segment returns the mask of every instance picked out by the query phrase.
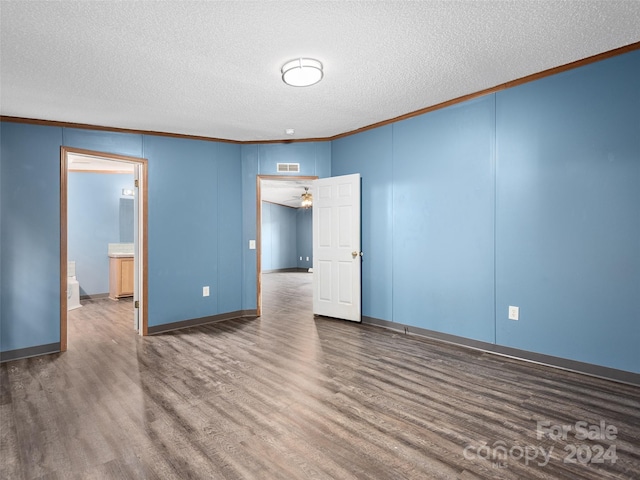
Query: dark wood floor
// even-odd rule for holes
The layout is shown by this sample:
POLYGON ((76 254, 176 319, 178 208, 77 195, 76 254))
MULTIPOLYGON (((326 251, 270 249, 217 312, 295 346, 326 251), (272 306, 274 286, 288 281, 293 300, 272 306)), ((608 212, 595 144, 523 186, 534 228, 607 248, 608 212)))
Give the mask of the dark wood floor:
POLYGON ((104 300, 86 302, 84 307, 69 313, 69 352, 6 363, 0 366, 1 477, 9 479, 140 479, 432 479, 603 479, 640 479, 640 388, 629 386, 500 357, 365 325, 314 317, 310 312, 310 275, 304 273, 264 275, 264 317, 234 320, 142 339, 132 331, 131 302, 104 300), (605 432, 597 438, 581 440, 576 421, 595 431, 604 422, 605 432), (570 426, 565 439, 551 435, 562 431, 561 425, 570 426), (542 435, 537 437, 538 422, 549 422, 542 435))

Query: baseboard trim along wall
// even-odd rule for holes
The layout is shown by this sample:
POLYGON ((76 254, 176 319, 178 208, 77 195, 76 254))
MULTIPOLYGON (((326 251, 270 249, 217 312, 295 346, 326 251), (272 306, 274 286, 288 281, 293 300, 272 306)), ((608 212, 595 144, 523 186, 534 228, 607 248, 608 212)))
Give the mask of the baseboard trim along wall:
MULTIPOLYGON (((248 318, 257 317, 257 310, 242 310, 211 316, 176 322, 155 326, 148 327, 148 335, 158 334, 205 324, 214 323, 239 318, 248 318)), ((60 353, 60 342, 8 351, 0 352, 0 363, 48 354, 60 353)))
POLYGON ((80 295, 80 300, 92 300, 110 297, 108 291, 107 293, 95 294, 80 295))
POLYGON ((293 268, 276 269, 268 270, 263 270, 260 272, 264 274, 273 273, 294 272, 304 272, 304 273, 308 272, 309 268, 303 268, 295 267, 293 268))
POLYGON ((238 311, 225 313, 217 315, 209 316, 193 319, 153 326, 148 326, 148 334, 153 335, 186 328, 212 323, 239 318, 252 317, 257 317, 257 310, 240 310, 238 311))
POLYGON ((15 360, 48 354, 56 353, 60 353, 60 342, 31 347, 2 352, 0 352, 0 363, 15 360))
POLYGON ((419 336, 456 345, 525 361, 562 369, 635 386, 640 386, 640 374, 592 364, 562 358, 494 344, 430 330, 375 318, 363 316, 362 323, 381 327, 400 332, 419 336))

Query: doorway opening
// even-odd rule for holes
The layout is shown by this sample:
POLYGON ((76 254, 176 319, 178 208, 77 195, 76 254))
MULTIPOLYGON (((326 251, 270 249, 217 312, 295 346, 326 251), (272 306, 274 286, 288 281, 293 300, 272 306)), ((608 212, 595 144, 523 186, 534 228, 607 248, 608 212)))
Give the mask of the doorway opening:
MULTIPOLYGON (((305 192, 305 188, 311 190, 311 182, 317 179, 317 176, 292 176, 258 175, 257 180, 256 230, 257 296, 257 316, 262 316, 263 288, 263 245, 263 233, 262 229, 263 213, 263 202, 296 209, 301 208, 302 196, 305 192)), ((310 269, 312 265, 307 264, 307 258, 311 259, 311 254, 302 255, 301 264, 310 269)))
MULTIPOLYGON (((120 210, 119 214, 126 219, 121 225, 120 239, 128 241, 112 245, 126 247, 126 251, 109 251, 111 245, 104 243, 104 261, 112 252, 115 259, 120 254, 123 266, 122 281, 129 284, 124 289, 133 289, 133 308, 132 317, 134 330, 141 335, 147 335, 148 328, 147 243, 147 159, 125 156, 74 148, 61 147, 60 234, 60 351, 67 351, 67 326, 69 302, 76 302, 68 296, 72 288, 78 288, 69 285, 69 264, 68 250, 69 246, 69 172, 118 173, 132 174, 132 188, 122 188, 122 196, 119 206, 120 210)), ((121 294, 131 294, 122 290, 121 294)), ((73 263, 70 268, 76 268, 73 263)), ((111 292, 111 279, 109 288, 111 292)))

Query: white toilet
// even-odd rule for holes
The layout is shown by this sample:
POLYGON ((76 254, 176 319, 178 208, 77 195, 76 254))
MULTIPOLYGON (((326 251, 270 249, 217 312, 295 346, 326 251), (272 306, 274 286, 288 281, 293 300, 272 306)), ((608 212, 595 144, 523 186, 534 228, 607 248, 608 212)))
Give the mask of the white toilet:
POLYGON ((80 292, 79 283, 76 278, 76 274, 75 261, 69 261, 67 271, 68 275, 67 298, 67 302, 68 310, 72 310, 81 307, 80 300, 80 292))

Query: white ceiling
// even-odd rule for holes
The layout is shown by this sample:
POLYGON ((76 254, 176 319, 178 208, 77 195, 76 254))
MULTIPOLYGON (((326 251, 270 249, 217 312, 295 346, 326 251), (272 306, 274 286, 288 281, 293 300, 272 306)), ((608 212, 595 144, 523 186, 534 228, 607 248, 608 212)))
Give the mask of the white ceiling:
POLYGON ((290 179, 284 180, 277 180, 261 179, 261 200, 295 208, 301 208, 301 196, 305 191, 307 187, 311 192, 311 181, 307 180, 290 179))
POLYGON ((317 138, 328 138, 635 42, 640 40, 640 1, 601 0, 437 1, 167 1, 163 2, 23 1, 0 1, 0 113, 4 115, 242 141, 317 138), (282 83, 279 70, 288 59, 308 55, 324 62, 325 79, 310 88, 293 88, 282 83), (286 128, 296 129, 293 138, 284 134, 286 128))
POLYGON ((122 161, 118 161, 94 156, 70 153, 67 157, 68 163, 68 170, 78 172, 112 173, 119 173, 134 174, 134 164, 132 163, 122 161))

